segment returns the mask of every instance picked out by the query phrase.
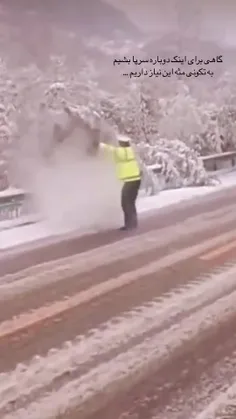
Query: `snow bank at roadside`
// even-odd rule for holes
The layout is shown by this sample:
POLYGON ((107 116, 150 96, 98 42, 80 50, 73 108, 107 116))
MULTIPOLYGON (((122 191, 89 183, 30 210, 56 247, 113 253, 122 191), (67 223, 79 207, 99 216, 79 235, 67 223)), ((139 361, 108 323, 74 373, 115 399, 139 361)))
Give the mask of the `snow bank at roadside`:
MULTIPOLYGON (((179 203, 185 200, 190 200, 198 196, 204 196, 231 186, 236 186, 236 171, 229 174, 220 176, 221 184, 215 186, 195 187, 163 191, 156 196, 148 197, 139 197, 137 206, 139 214, 152 210, 164 208, 164 207, 179 203)), ((13 228, 9 228, 10 221, 8 222, 8 229, 0 233, 0 250, 7 249, 16 246, 46 238, 59 236, 70 232, 70 230, 60 229, 57 226, 53 226, 45 222, 38 222, 34 224, 15 227, 16 220, 12 220, 13 228)), ((78 234, 86 231, 78 228, 78 234)), ((90 231, 95 231, 94 226, 90 231)), ((75 231, 71 229, 71 233, 75 231)))

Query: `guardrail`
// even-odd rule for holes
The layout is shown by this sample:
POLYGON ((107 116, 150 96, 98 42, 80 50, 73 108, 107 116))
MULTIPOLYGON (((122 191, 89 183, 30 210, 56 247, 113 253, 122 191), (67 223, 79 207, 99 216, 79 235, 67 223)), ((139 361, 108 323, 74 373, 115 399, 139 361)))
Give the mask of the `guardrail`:
POLYGON ((28 214, 29 212, 27 206, 27 202, 29 197, 26 193, 22 191, 18 193, 14 192, 11 196, 10 192, 9 194, 4 191, 4 194, 0 195, 0 221, 13 220, 28 214))
MULTIPOLYGON (((207 172, 212 172, 217 171, 217 172, 223 169, 231 169, 236 166, 236 151, 229 151, 231 152, 227 152, 199 157, 202 161, 205 168, 207 172)), ((151 170, 155 173, 157 174, 161 173, 161 168, 162 168, 160 164, 156 164, 148 166, 149 170, 151 170)))
MULTIPOLYGON (((230 172, 232 170, 236 169, 236 151, 231 151, 227 152, 205 156, 199 157, 202 161, 205 169, 210 175, 214 175, 226 173, 230 172)), ((148 166, 148 170, 150 170, 158 176, 160 184, 160 189, 173 189, 173 185, 165 179, 164 174, 163 176, 161 172, 163 167, 159 164, 156 164, 148 166)), ((145 183, 143 186, 147 195, 154 195, 155 191, 153 185, 149 184, 145 185, 145 183)))
POLYGON ((14 219, 20 217, 22 214, 23 202, 19 202, 21 201, 17 202, 11 202, 4 204, 0 204, 0 221, 2 221, 14 219))
MULTIPOLYGON (((26 200, 26 195, 23 191, 19 193, 11 195, 4 194, 4 196, 0 196, 0 221, 10 220, 15 219, 24 215, 28 213, 24 204, 26 200)), ((206 170, 210 174, 216 175, 222 173, 227 173, 235 168, 236 170, 236 150, 227 152, 200 157, 206 170)), ((147 170, 148 170, 157 175, 158 175, 160 187, 160 190, 167 189, 172 189, 173 187, 164 177, 161 173, 161 167, 158 163, 154 165, 148 166, 147 170)), ((144 181, 143 185, 143 189, 147 195, 154 195, 156 192, 156 185, 144 181)))
POLYGON ((228 152, 227 152, 216 154, 205 156, 200 157, 207 172, 218 172, 222 170, 230 170, 236 166, 236 151, 230 151, 228 152))

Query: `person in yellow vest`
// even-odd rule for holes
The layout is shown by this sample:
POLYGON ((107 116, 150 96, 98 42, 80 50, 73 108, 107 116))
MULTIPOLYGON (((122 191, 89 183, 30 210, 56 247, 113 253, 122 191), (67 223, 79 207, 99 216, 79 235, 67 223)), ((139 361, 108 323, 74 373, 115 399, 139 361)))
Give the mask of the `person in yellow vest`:
POLYGON ((140 187, 141 183, 141 171, 133 149, 131 146, 129 138, 124 136, 118 136, 118 146, 115 146, 101 142, 99 143, 100 148, 111 155, 116 166, 116 173, 119 180, 123 182, 123 185, 121 195, 121 204, 124 215, 124 226, 121 227, 120 230, 128 230, 137 228, 138 224, 136 205, 136 201, 140 187))
MULTIPOLYGON (((97 127, 92 129, 92 138, 91 142, 88 146, 87 151, 88 155, 96 155, 98 149, 101 149, 112 157, 116 167, 116 173, 119 180, 123 182, 121 197, 121 204, 124 215, 124 226, 122 226, 120 230, 128 230, 137 228, 138 224, 136 205, 136 201, 141 183, 141 171, 133 149, 131 146, 129 138, 121 135, 118 136, 118 146, 115 146, 98 141, 101 134, 103 136, 101 127, 97 127)), ((69 124, 69 129, 62 129, 59 127, 55 127, 54 132, 55 141, 58 143, 62 142, 70 135, 74 128, 72 123, 72 130, 69 124)), ((79 118, 80 126, 90 129, 91 129, 82 119, 79 118)))

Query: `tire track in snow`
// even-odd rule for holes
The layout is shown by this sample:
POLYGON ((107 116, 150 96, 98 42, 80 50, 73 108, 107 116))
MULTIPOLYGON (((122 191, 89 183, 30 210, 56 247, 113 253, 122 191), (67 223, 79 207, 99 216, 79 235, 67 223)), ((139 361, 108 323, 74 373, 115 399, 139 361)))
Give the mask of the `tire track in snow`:
MULTIPOLYGON (((235 381, 236 361, 236 352, 235 348, 236 340, 236 331, 234 327, 236 319, 235 315, 230 322, 233 333, 230 333, 229 322, 222 325, 201 341, 197 342, 193 347, 189 345, 179 354, 173 358, 171 364, 162 370, 158 377, 154 375, 150 376, 142 386, 138 390, 139 397, 136 397, 134 403, 125 404, 126 406, 120 415, 114 415, 114 419, 136 419, 147 416, 151 419, 195 419, 198 412, 202 412, 219 394, 235 381), (140 417, 140 410, 142 413, 140 417)), ((100 417, 108 418, 107 412, 100 417)), ((132 389, 132 394, 135 395, 135 389, 132 389)), ((124 406, 125 402, 120 404, 124 406)))
POLYGON ((212 349, 213 351, 206 365, 206 357, 210 356, 205 349, 201 348, 199 355, 194 357, 194 370, 199 369, 199 377, 196 372, 197 377, 194 378, 194 374, 191 370, 191 365, 193 358, 184 359, 179 365, 178 378, 175 370, 173 381, 170 380, 171 374, 167 374, 166 379, 160 381, 151 388, 149 392, 144 392, 134 405, 129 405, 130 409, 119 415, 119 419, 138 419, 138 415, 139 407, 142 406, 143 417, 146 417, 145 412, 149 412, 150 419, 195 419, 206 410, 207 411, 213 400, 215 400, 227 390, 229 386, 235 382, 236 358, 235 344, 236 338, 235 332, 233 337, 228 336, 228 340, 226 340, 226 349, 224 343, 217 345, 217 347, 212 349), (171 391, 171 397, 166 399, 166 392, 171 391), (164 405, 162 402, 163 395, 165 400, 164 405))
MULTIPOLYGON (((179 345, 177 337, 179 332, 179 340, 186 339, 186 330, 177 324, 170 326, 170 322, 173 322, 178 314, 185 316, 190 314, 189 319, 196 317, 202 319, 203 312, 216 306, 222 307, 218 304, 224 295, 235 289, 236 266, 234 265, 221 273, 215 274, 207 280, 194 283, 173 292, 167 297, 131 311, 123 316, 113 319, 105 325, 86 336, 80 336, 73 342, 67 343, 63 349, 50 351, 46 358, 36 358, 26 366, 20 365, 13 372, 0 375, 0 413, 10 402, 20 400, 36 390, 42 388, 46 391, 49 384, 66 371, 77 370, 80 366, 96 358, 98 353, 102 355, 118 347, 122 347, 134 338, 141 337, 146 333, 159 328, 169 322, 169 329, 161 332, 152 338, 145 340, 149 342, 156 339, 163 344, 162 352, 173 334, 172 348, 170 347, 169 352, 179 345), (197 314, 191 314, 192 310, 197 310, 197 314), (199 311, 204 304, 208 306, 199 311), (167 339, 163 340, 164 335, 167 339)), ((185 323, 189 320, 181 320, 180 325, 185 323)), ((223 298, 231 300, 231 295, 223 298)), ((146 344, 142 343, 135 348, 141 347, 146 344)), ((232 294, 236 296, 236 291, 232 294)), ((116 361, 111 358, 111 362, 116 361)), ((232 316, 232 307, 230 313, 232 316)))
MULTIPOLYGON (((5 419, 25 419, 50 418, 56 412, 80 405, 82 415, 88 404, 93 410, 99 407, 98 396, 102 405, 119 390, 119 383, 129 387, 154 368, 157 362, 159 368, 162 364, 171 360, 172 355, 192 339, 198 339, 219 323, 230 319, 235 313, 231 298, 235 293, 236 267, 228 266, 226 270, 178 288, 162 297, 116 317, 70 342, 66 342, 61 348, 52 348, 44 358, 36 356, 26 364, 19 364, 15 370, 0 375, 0 418, 5 419), (207 325, 201 316, 207 309, 210 313, 207 325), (217 318, 217 312, 212 309, 217 305, 221 317, 217 318), (131 357, 136 355, 136 365, 131 357), (190 321, 197 323, 190 328, 190 321), (229 305, 228 310, 225 301, 226 297, 229 305), (56 401, 55 406, 49 404, 56 401), (69 371, 69 376, 63 375, 69 371), (105 393, 101 396, 102 388, 105 393)), ((71 297, 23 314, 0 324, 0 334, 6 337, 13 333, 16 340, 20 330, 34 326, 44 318, 49 318, 73 307, 97 299, 103 295, 130 284, 147 275, 153 275, 157 272, 195 256, 216 246, 221 245, 236 237, 236 231, 230 231, 209 239, 198 238, 201 232, 204 236, 214 233, 215 225, 229 230, 228 223, 235 221, 235 204, 228 207, 228 214, 225 218, 225 208, 194 217, 179 225, 153 231, 136 237, 126 238, 122 241, 77 255, 27 269, 16 274, 5 276, 0 284, 0 301, 30 290, 36 290, 47 284, 68 279, 73 274, 81 274, 108 263, 115 263, 146 251, 158 249, 194 235, 200 243, 190 247, 183 243, 183 248, 158 260, 98 284, 71 297)))
POLYGON ((121 387, 128 389, 151 371, 157 370, 170 359, 174 352, 180 349, 188 342, 194 339, 199 338, 214 327, 217 327, 224 322, 229 321, 236 311, 235 304, 236 290, 202 309, 196 312, 165 330, 146 339, 141 343, 109 360, 93 368, 86 374, 64 385, 59 389, 43 396, 22 409, 17 409, 8 414, 2 415, 2 419, 47 419, 54 418, 57 414, 66 413, 69 408, 78 408, 78 417, 83 418, 86 413, 91 412, 100 407, 110 399, 121 387))
MULTIPOLYGON (((0 302, 17 295, 37 289, 52 283, 67 279, 90 271, 106 264, 116 263, 122 260, 156 249, 162 248, 195 234, 198 234, 210 231, 217 225, 217 227, 226 227, 227 223, 235 221, 235 206, 231 204, 228 216, 221 217, 224 213, 222 209, 213 211, 214 214, 219 216, 219 220, 214 219, 210 221, 209 216, 204 219, 203 215, 190 218, 187 221, 176 226, 160 229, 130 238, 125 238, 120 242, 118 242, 79 254, 60 259, 56 261, 46 263, 29 268, 14 274, 8 274, 1 278, 0 285, 0 302)), ((231 235, 228 240, 236 237, 236 235, 231 235)))
POLYGON ((233 385, 221 392, 210 404, 210 405, 199 414, 192 419, 235 419, 236 415, 236 380, 233 385))
POLYGON ((231 231, 230 233, 226 233, 193 246, 179 251, 162 258, 156 262, 150 263, 142 267, 101 283, 76 294, 69 298, 50 304, 20 315, 0 323, 0 339, 10 336, 31 327, 41 323, 46 320, 50 319, 51 320, 55 317, 78 306, 89 302, 102 296, 103 295, 133 283, 139 279, 148 275, 154 274, 177 263, 182 262, 207 250, 222 243, 231 238, 236 236, 236 231, 231 231))

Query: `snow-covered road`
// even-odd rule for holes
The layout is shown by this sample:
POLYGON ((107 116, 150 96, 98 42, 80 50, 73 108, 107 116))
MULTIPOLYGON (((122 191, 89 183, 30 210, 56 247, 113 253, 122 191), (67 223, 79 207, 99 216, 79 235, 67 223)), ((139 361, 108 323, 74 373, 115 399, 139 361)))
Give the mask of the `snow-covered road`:
POLYGON ((187 206, 182 205, 174 214, 165 210, 145 219, 141 231, 124 237, 120 232, 105 232, 89 236, 68 238, 57 244, 48 243, 47 247, 24 248, 24 253, 4 253, 1 262, 0 301, 0 418, 5 419, 49 419, 53 418, 74 419, 111 419, 212 419, 235 418, 236 331, 236 243, 235 208, 236 190, 232 188, 230 196, 226 190, 212 198, 187 206))

